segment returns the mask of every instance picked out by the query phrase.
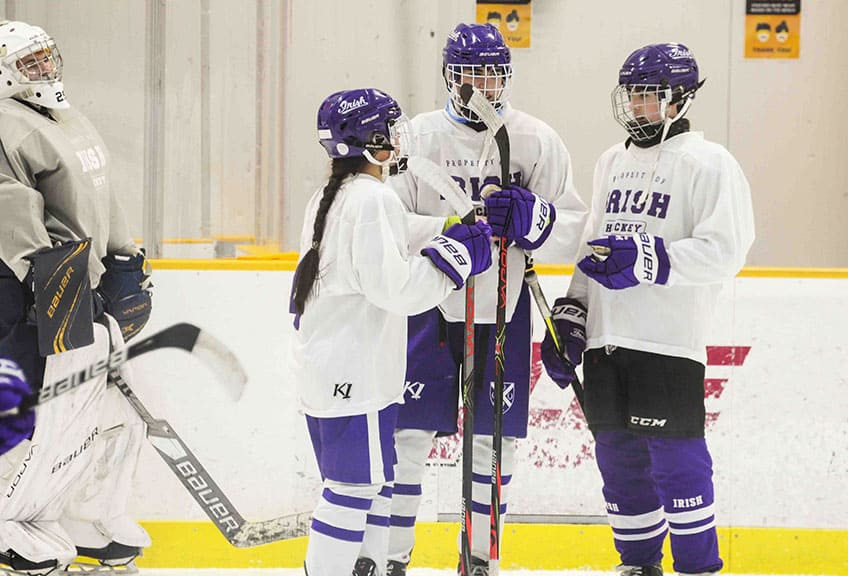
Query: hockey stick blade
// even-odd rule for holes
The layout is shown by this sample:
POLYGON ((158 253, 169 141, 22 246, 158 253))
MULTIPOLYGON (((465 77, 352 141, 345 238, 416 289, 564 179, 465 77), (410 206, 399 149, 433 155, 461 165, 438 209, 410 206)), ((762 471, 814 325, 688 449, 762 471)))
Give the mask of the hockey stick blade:
POLYGON ((503 121, 491 104, 480 91, 476 90, 469 84, 463 84, 460 88, 460 96, 465 104, 486 126, 494 135, 504 126, 503 121))
POLYGON ((238 547, 251 547, 308 535, 311 518, 309 513, 294 514, 259 522, 246 521, 197 458, 167 421, 154 418, 118 372, 114 370, 109 373, 109 378, 124 396, 146 425, 146 437, 183 486, 231 545, 238 547))
POLYGON ((83 369, 55 382, 43 385, 37 396, 23 402, 20 409, 28 409, 75 389, 92 379, 115 369, 132 359, 152 351, 167 348, 181 349, 201 359, 215 373, 230 395, 236 400, 240 397, 247 380, 246 373, 237 358, 225 345, 195 325, 187 323, 178 323, 112 353, 106 358, 99 360, 83 369))
POLYGON ((474 224, 475 207, 472 201, 459 186, 455 180, 434 162, 424 157, 413 156, 408 159, 408 168, 411 173, 441 194, 451 207, 454 212, 459 215, 465 224, 474 224))

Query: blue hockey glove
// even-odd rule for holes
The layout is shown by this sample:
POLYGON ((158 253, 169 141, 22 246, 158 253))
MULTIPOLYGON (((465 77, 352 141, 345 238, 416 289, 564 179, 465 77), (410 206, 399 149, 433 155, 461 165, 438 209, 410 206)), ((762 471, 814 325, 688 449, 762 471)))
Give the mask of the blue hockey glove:
POLYGON ((114 254, 108 255, 101 260, 106 268, 97 290, 104 300, 103 305, 105 311, 117 320, 125 341, 129 340, 143 329, 150 317, 152 305, 152 285, 145 269, 145 253, 141 251, 132 256, 114 254))

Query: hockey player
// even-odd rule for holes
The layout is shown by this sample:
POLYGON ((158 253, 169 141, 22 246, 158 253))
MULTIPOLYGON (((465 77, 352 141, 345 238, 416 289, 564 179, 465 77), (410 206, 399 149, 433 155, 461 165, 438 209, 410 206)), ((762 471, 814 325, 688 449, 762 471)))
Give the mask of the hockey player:
MULTIPOLYGON (((596 164, 592 205, 586 241, 565 299, 556 302, 558 329, 566 339, 571 362, 580 363, 583 349, 586 418, 596 440, 596 454, 610 526, 621 561, 620 576, 661 576, 662 543, 669 532, 676 573, 710 575, 722 569, 716 534, 711 458, 705 440, 704 381, 708 325, 722 282, 733 278, 740 270, 755 236, 750 189, 740 166, 724 147, 706 140, 701 132, 689 132, 689 121, 684 117, 701 85, 697 61, 683 44, 652 44, 634 51, 624 62, 613 95, 613 113, 630 137, 607 150, 596 164)), ((573 368, 561 362, 548 338, 543 343, 542 357, 549 374, 565 386, 575 378, 573 368)))
MULTIPOLYGON (((55 382, 106 357, 110 350, 138 332, 149 317, 151 303, 143 255, 132 241, 123 215, 110 188, 109 157, 102 139, 88 120, 67 103, 62 85, 62 58, 54 40, 40 28, 20 22, 4 22, 0 26, 0 204, 4 207, 0 216, 0 357, 15 361, 36 393, 44 382, 55 382)), ((107 393, 104 375, 36 408, 33 434, 21 433, 21 441, 0 456, 0 479, 4 496, 0 505, 0 569, 10 573, 34 573, 64 567, 80 552, 99 561, 125 566, 151 542, 146 532, 126 515, 126 505, 140 444, 144 437, 143 424, 116 390, 107 393)))
POLYGON ((420 251, 410 252, 405 208, 384 181, 409 148, 409 123, 395 100, 377 89, 358 89, 334 93, 323 102, 318 111, 318 136, 333 162, 329 182, 315 193, 308 205, 301 241, 301 254, 292 291, 292 311, 296 314, 292 364, 316 457, 324 483, 321 498, 313 515, 305 566, 308 576, 335 576, 352 573, 361 576, 384 575, 387 559, 388 529, 395 457, 392 435, 403 390, 407 330, 406 317, 432 307, 463 286, 468 275, 482 272, 492 263, 491 231, 486 223, 447 225, 446 220, 420 251))
MULTIPOLYGON (((570 156, 556 132, 543 122, 509 106, 512 77, 511 53, 499 31, 490 24, 458 24, 449 35, 443 51, 443 74, 448 96, 445 108, 416 116, 412 121, 421 154, 444 168, 474 201, 479 201, 482 186, 491 183, 504 187, 484 200, 494 236, 505 236, 511 244, 508 253, 504 407, 502 457, 503 507, 505 511, 513 465, 516 439, 527 436, 531 340, 531 303, 528 289, 524 284, 525 251, 538 249, 561 262, 575 256, 587 209, 573 188, 570 156), (510 182, 500 182, 500 158, 480 120, 463 104, 458 91, 463 82, 471 84, 491 102, 502 117, 511 139, 510 182)), ((464 294, 453 294, 439 306, 409 319, 408 363, 404 403, 400 409, 395 437, 398 460, 392 505, 389 573, 395 576, 405 573, 414 542, 414 526, 421 497, 421 482, 434 437, 456 433, 460 366, 462 356, 465 309, 464 294)), ((493 358, 497 296, 497 270, 491 269, 476 281, 477 358, 475 365, 474 467, 472 529, 475 572, 485 571, 489 556, 489 524, 491 479, 494 362, 484 360, 493 358)), ((410 213, 414 236, 424 239, 438 229, 450 209, 437 191, 407 172, 392 181, 398 195, 410 213)))

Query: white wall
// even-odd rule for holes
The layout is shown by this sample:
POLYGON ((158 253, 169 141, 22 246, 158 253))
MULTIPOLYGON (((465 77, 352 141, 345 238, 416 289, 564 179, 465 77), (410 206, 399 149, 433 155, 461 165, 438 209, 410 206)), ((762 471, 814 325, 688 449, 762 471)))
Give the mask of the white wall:
MULTIPOLYGON (((838 105, 848 93, 848 74, 842 73, 848 40, 838 23, 848 21, 848 2, 804 0, 800 60, 747 60, 743 58, 744 3, 740 0, 605 0, 534 0, 532 48, 515 51, 516 76, 513 104, 546 120, 562 135, 573 156, 578 189, 588 200, 593 165, 600 152, 624 135, 610 115, 609 94, 616 81, 618 67, 631 50, 648 42, 676 40, 691 46, 707 81, 690 113, 696 129, 730 148, 740 161, 752 185, 759 231, 748 265, 848 267, 848 246, 842 233, 842 215, 848 212, 847 122, 838 105)), ((395 94, 411 114, 442 106, 444 97, 440 72, 440 53, 447 33, 456 22, 474 19, 472 0, 264 0, 272 17, 269 22, 286 39, 283 69, 285 114, 274 116, 283 135, 284 196, 276 207, 257 201, 257 133, 256 0, 210 0, 210 60, 212 216, 214 234, 254 234, 262 219, 272 217, 284 249, 295 249, 306 199, 324 177, 328 164, 314 134, 314 113, 323 97, 339 88, 374 85, 395 94)), ((144 116, 145 3, 104 0, 6 0, 5 12, 44 26, 56 37, 65 56, 68 99, 87 113, 102 132, 112 152, 116 185, 131 216, 135 234, 141 236, 144 116)), ((165 1, 167 42, 165 183, 167 198, 165 236, 197 237, 200 233, 199 34, 201 0, 165 1)))
MULTIPOLYGON (((848 341, 843 328, 848 322, 848 302, 844 297, 847 280, 741 278, 724 286, 709 347, 739 347, 735 364, 713 359, 707 365, 708 442, 714 457, 719 525, 848 529, 848 495, 842 487, 848 474, 848 394, 848 341)), ((286 348, 292 329, 286 303, 292 274, 288 272, 156 271, 156 303, 147 334, 178 321, 192 321, 226 342, 242 361, 250 377, 244 398, 234 404, 215 383, 215 376, 183 352, 154 352, 132 361, 137 375, 132 387, 154 415, 168 420, 202 461, 245 517, 258 520, 311 509, 319 493, 317 473, 302 417, 297 413, 295 384, 286 367, 286 348)), ((543 336, 541 321, 536 321, 533 375, 538 378, 531 400, 530 436, 520 443, 514 481, 510 486, 511 514, 603 517, 600 479, 595 466, 592 441, 570 391, 562 391, 550 381, 540 365, 537 348, 543 336)), ((135 480, 134 513, 143 519, 182 520, 203 519, 202 514, 149 446, 145 446, 140 470, 135 480)), ((455 514, 459 511, 460 477, 458 439, 441 439, 426 481, 422 520, 435 520, 438 514, 455 514)), ((549 297, 564 291, 568 276, 541 276, 542 285, 549 297)))

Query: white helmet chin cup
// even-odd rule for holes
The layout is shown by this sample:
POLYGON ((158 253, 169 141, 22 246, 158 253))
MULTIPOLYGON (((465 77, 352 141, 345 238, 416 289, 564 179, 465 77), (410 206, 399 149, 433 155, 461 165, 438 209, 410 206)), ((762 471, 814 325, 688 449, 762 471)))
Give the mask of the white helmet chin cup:
POLYGON ((63 64, 61 55, 54 41, 43 29, 21 22, 5 21, 0 23, 0 98, 16 98, 48 108, 57 109, 66 109, 70 106, 65 98, 62 77, 63 64))

